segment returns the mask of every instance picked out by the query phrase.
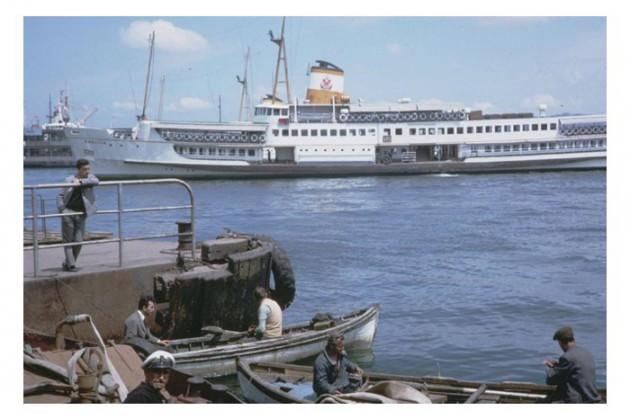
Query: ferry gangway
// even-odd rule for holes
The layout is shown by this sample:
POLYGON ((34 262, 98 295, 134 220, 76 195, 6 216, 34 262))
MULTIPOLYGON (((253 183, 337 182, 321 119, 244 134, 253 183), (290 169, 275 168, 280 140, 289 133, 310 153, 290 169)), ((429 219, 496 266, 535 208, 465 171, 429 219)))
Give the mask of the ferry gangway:
POLYGON ((48 214, 38 214, 37 201, 38 191, 49 189, 58 189, 71 187, 77 185, 70 183, 40 184, 23 186, 25 191, 30 190, 31 215, 25 215, 23 220, 31 220, 33 232, 33 245, 24 247, 24 251, 33 250, 33 260, 34 276, 39 276, 39 250, 50 248, 63 248, 78 245, 94 245, 118 242, 118 256, 119 266, 122 267, 124 262, 123 255, 124 242, 140 240, 174 237, 190 236, 192 257, 194 260, 196 247, 195 236, 195 203, 193 191, 189 184, 179 179, 168 178, 163 179, 126 180, 122 181, 100 181, 97 187, 116 187, 117 191, 116 197, 117 203, 117 209, 97 210, 96 214, 117 214, 117 230, 118 236, 110 239, 104 239, 43 245, 38 244, 38 220, 43 220, 83 214, 82 212, 71 212, 48 214), (123 229, 122 217, 124 213, 154 212, 164 211, 179 210, 190 209, 190 231, 170 234, 147 235, 132 237, 123 237, 123 229), (123 208, 123 185, 145 185, 147 184, 177 184, 183 186, 188 193, 189 201, 187 205, 161 206, 134 208, 123 208))

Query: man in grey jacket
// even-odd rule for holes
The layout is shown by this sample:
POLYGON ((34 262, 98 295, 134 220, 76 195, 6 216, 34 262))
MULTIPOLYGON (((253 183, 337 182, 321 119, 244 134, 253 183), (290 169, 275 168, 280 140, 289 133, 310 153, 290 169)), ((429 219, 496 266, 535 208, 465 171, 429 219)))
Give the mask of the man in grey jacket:
POLYGON ((357 390, 361 384, 360 380, 351 380, 348 373, 354 373, 360 376, 363 372, 362 369, 348 359, 344 350, 344 337, 340 333, 334 332, 328 338, 326 347, 322 353, 316 358, 313 370, 313 389, 318 396, 325 394, 338 394, 349 393, 357 390))
POLYGON ((133 313, 125 320, 124 327, 124 340, 134 338, 138 338, 146 340, 153 344, 164 345, 168 344, 168 340, 161 340, 154 336, 146 324, 146 318, 152 315, 156 309, 155 299, 151 296, 142 296, 138 303, 138 310, 133 313))
MULTIPOLYGON (((93 187, 99 184, 98 178, 90 173, 90 162, 84 159, 79 159, 76 163, 77 173, 68 177, 65 181, 74 185, 63 189, 59 195, 57 201, 57 205, 59 212, 64 214, 71 213, 80 213, 82 214, 68 215, 64 216, 61 221, 62 239, 62 243, 80 242, 84 239, 86 218, 90 215, 93 215, 96 211, 95 197, 93 187)), ((64 247, 65 259, 62 265, 63 271, 76 271, 76 261, 81 250, 81 245, 64 247)))
POLYGON ((566 403, 600 403, 602 400, 595 386, 595 364, 593 355, 586 350, 576 345, 572 328, 567 326, 557 330, 553 337, 559 344, 564 353, 558 360, 547 360, 543 363, 548 367, 546 383, 557 386, 557 390, 551 396, 548 401, 566 403))

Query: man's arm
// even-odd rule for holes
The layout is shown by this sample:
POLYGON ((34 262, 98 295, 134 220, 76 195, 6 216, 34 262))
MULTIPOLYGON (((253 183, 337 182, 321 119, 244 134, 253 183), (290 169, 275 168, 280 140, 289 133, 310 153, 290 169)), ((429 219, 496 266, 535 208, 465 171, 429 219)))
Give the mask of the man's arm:
POLYGON ((150 328, 146 325, 145 324, 146 335, 146 339, 155 344, 161 344, 161 341, 151 333, 150 328))
POLYGON ((559 361, 554 367, 547 370, 547 374, 546 383, 549 385, 558 385, 566 381, 568 377, 572 364, 564 357, 560 357, 559 361))
POLYGON ((89 177, 80 180, 82 186, 96 186, 98 185, 100 181, 99 180, 95 175, 91 174, 87 176, 89 177))
POLYGON ((266 322, 268 317, 271 312, 271 311, 270 307, 265 305, 266 306, 261 306, 258 311, 258 326, 256 327, 255 334, 258 336, 262 336, 266 329, 266 322))

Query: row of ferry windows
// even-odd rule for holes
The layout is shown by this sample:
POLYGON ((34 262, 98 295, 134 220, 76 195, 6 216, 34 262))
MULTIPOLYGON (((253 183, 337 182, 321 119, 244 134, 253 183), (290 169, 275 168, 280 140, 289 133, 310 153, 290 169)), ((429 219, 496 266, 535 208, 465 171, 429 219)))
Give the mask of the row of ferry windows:
POLYGON ((175 147, 175 151, 179 154, 196 155, 217 155, 222 156, 226 155, 231 156, 235 156, 237 155, 242 157, 247 155, 251 157, 255 156, 255 149, 248 149, 248 150, 240 148, 239 149, 233 148, 217 148, 211 147, 207 148, 203 147, 199 148, 193 147, 175 147))
POLYGON ((313 137, 320 136, 324 137, 329 136, 365 136, 369 135, 372 136, 376 135, 376 129, 373 128, 369 129, 329 129, 300 129, 302 130, 294 129, 285 129, 281 130, 275 129, 272 131, 274 136, 279 136, 280 134, 285 137, 292 136, 292 137, 301 136, 305 137, 308 136, 313 137))
POLYGON ((270 108, 256 108, 255 113, 255 115, 259 115, 272 116, 272 115, 279 116, 279 115, 286 116, 288 115, 288 109, 270 108))
POLYGON ((482 152, 489 153, 493 152, 536 151, 543 150, 566 149, 600 148, 605 147, 606 141, 602 139, 597 140, 589 140, 567 141, 554 142, 514 144, 476 145, 471 145, 471 152, 482 152))
MULTIPOLYGON (((409 128, 409 135, 433 135, 437 134, 440 135, 465 134, 500 133, 505 132, 538 131, 557 130, 557 123, 543 123, 541 124, 524 124, 502 125, 471 126, 463 127, 450 127, 446 128, 442 127, 434 128, 409 128)), ((403 135, 403 128, 395 128, 395 135, 403 135)), ((385 135, 390 135, 390 129, 385 129, 384 131, 385 135)))
MULTIPOLYGON (((476 134, 487 133, 518 132, 557 130, 557 123, 543 123, 541 124, 488 125, 482 126, 452 127, 408 128, 409 135, 440 135, 465 134, 476 134)), ((285 129, 281 130, 275 129, 272 131, 274 136, 293 137, 301 136, 305 137, 310 135, 311 137, 320 136, 338 136, 357 136, 375 135, 376 129, 329 129, 331 130, 323 129, 300 129, 285 129)), ((394 135, 403 135, 403 128, 395 128, 394 135)), ((384 128, 384 135, 391 135, 391 128, 384 128)))

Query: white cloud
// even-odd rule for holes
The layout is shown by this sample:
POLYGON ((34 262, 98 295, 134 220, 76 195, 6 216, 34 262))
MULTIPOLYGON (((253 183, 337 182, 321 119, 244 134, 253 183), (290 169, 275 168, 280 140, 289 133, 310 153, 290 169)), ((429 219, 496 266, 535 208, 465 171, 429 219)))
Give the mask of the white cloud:
POLYGON ((483 112, 487 112, 495 108, 495 105, 490 102, 475 102, 469 107, 473 110, 482 110, 483 112))
POLYGON ((436 98, 427 99, 421 100, 417 102, 420 107, 426 109, 443 109, 448 110, 453 109, 458 110, 466 108, 473 110, 482 110, 483 112, 487 112, 497 107, 493 103, 486 101, 475 102, 470 104, 467 104, 461 101, 449 101, 436 98))
POLYGON ((481 26, 520 26, 533 24, 544 23, 550 20, 551 18, 547 16, 496 16, 494 17, 480 17, 475 19, 476 23, 481 26))
POLYGON ((156 49, 169 52, 186 52, 201 51, 207 49, 208 43, 204 37, 193 31, 177 27, 173 24, 165 20, 156 20, 154 21, 134 21, 128 27, 121 30, 120 33, 122 39, 125 44, 133 48, 147 48, 149 35, 152 31, 156 31, 156 36, 155 45, 156 49))
POLYGON ((182 97, 179 101, 179 105, 181 109, 186 110, 208 109, 210 107, 210 103, 203 99, 195 97, 182 97))
POLYGON ((115 101, 112 106, 116 109, 127 110, 131 111, 136 110, 136 107, 134 103, 130 101, 115 101))
POLYGON ((536 108, 542 104, 547 105, 548 108, 558 107, 561 106, 561 102, 553 96, 549 94, 539 94, 526 98, 522 101, 523 105, 529 108, 536 108))
POLYGON ((458 101, 447 101, 435 98, 430 98, 432 99, 427 99, 421 100, 417 102, 420 107, 427 109, 461 109, 465 107, 465 103, 458 101))
POLYGON ((400 55, 402 48, 400 44, 396 43, 389 43, 386 48, 389 53, 393 55, 400 55))

